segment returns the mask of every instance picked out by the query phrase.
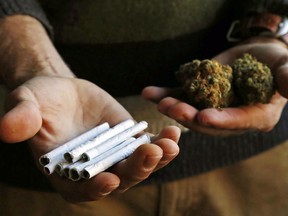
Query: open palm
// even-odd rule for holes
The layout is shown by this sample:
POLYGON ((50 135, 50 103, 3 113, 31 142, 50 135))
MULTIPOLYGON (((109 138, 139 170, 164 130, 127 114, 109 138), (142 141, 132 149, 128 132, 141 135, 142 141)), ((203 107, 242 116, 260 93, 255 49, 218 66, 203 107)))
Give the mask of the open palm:
MULTIPOLYGON (((6 113, 0 120, 0 136, 3 141, 8 142, 18 142, 28 140, 31 149, 36 161, 38 161, 39 156, 55 148, 59 145, 103 122, 109 122, 110 125, 114 125, 131 117, 129 113, 107 93, 95 85, 87 81, 73 78, 47 77, 37 77, 28 81, 9 94, 6 103, 6 113)), ((79 201, 96 200, 106 195, 116 189, 120 190, 124 190, 134 185, 148 177, 151 172, 164 166, 170 162, 178 153, 178 149, 177 144, 180 133, 178 128, 172 127, 163 130, 155 141, 155 145, 144 145, 137 149, 131 157, 115 166, 112 172, 104 172, 87 181, 77 182, 73 182, 62 178, 54 174, 48 177, 55 188, 66 199, 72 201, 79 201), (148 170, 144 170, 143 164, 145 160, 151 163, 148 170)))
MULTIPOLYGON (((194 107, 170 95, 177 95, 178 89, 169 89, 154 87, 148 87, 143 90, 143 96, 148 99, 158 103, 158 108, 160 112, 174 119, 188 128, 214 135, 227 135, 240 133, 247 130, 253 130, 268 131, 272 129, 279 120, 282 110, 286 103, 286 99, 278 93, 276 93, 268 104, 258 104, 246 106, 222 108, 221 110, 208 108, 202 110, 198 110, 194 107)), ((248 41, 244 44, 236 46, 217 55, 214 59, 224 64, 231 64, 235 59, 240 57, 245 53, 249 53, 256 57, 259 61, 266 63, 271 69, 275 76, 276 82, 280 93, 287 98, 288 96, 288 91, 286 83, 288 82, 288 52, 286 47, 281 43, 276 40, 266 38, 259 41, 248 41)))

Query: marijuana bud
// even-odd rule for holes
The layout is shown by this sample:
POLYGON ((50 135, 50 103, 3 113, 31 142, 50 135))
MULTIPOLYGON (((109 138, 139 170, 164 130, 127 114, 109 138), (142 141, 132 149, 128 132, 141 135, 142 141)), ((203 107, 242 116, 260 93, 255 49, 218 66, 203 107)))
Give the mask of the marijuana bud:
POLYGON ((209 107, 218 108, 225 107, 229 106, 233 99, 232 82, 232 68, 228 65, 223 65, 218 62, 214 60, 194 60, 191 62, 189 62, 180 66, 179 70, 176 73, 176 77, 183 87, 186 94, 187 92, 188 102, 199 108, 205 108, 209 107))
POLYGON ((244 54, 242 58, 238 58, 231 66, 221 64, 214 60, 196 60, 183 64, 175 74, 177 79, 181 84, 187 96, 187 102, 200 109, 207 108, 220 108, 239 105, 243 104, 248 105, 256 103, 269 103, 276 89, 273 77, 269 67, 260 62, 254 57, 249 54, 244 54))
POLYGON ((235 93, 240 99, 243 104, 266 103, 268 103, 275 92, 276 87, 275 86, 273 76, 271 72, 269 67, 265 65, 260 62, 254 57, 249 54, 244 54, 243 58, 236 59, 232 66, 233 70, 233 84, 235 87, 235 93))

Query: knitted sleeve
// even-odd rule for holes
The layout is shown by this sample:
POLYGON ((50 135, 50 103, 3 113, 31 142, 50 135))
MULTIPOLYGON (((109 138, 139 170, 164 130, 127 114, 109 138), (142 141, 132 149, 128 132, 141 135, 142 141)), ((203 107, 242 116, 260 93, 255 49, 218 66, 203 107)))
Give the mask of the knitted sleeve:
POLYGON ((235 12, 236 17, 246 16, 252 13, 257 13, 268 12, 278 14, 284 16, 288 16, 288 0, 240 0, 234 4, 235 12))
POLYGON ((33 17, 37 19, 41 22, 48 32, 51 37, 53 34, 53 30, 46 16, 39 3, 35 0, 0 0, 0 18, 3 18, 10 15, 19 14, 28 15, 33 17))

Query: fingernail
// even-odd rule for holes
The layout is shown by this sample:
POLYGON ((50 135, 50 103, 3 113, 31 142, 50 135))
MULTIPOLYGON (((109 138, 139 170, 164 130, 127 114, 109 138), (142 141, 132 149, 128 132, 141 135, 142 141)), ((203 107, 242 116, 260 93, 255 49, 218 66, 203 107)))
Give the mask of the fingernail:
POLYGON ((100 196, 104 196, 103 197, 108 195, 113 191, 108 191, 110 192, 100 192, 100 196))
POLYGON ((124 189, 120 189, 118 190, 117 188, 117 193, 121 193, 120 194, 125 192, 130 188, 126 188, 124 189))
POLYGON ((113 190, 119 186, 119 185, 115 186, 110 187, 112 186, 110 186, 102 188, 101 193, 100 191, 101 196, 105 196, 110 194, 113 190))

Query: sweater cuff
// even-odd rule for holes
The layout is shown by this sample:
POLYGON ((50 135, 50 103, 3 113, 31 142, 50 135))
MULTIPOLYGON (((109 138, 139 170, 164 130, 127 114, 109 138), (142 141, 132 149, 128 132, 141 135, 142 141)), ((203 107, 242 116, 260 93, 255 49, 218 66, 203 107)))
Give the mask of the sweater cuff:
POLYGON ((53 37, 53 30, 46 16, 46 15, 37 1, 33 0, 0 0, 0 18, 3 18, 7 16, 18 14, 28 15, 33 17, 40 21, 42 24, 46 29, 48 33, 51 38, 53 37))

